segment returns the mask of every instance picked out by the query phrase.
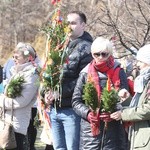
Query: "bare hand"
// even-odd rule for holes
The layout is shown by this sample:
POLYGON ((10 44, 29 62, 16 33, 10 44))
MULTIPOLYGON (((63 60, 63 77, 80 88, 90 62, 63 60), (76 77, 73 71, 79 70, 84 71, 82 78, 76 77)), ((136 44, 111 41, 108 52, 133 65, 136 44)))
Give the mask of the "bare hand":
POLYGON ((113 113, 110 115, 110 119, 111 118, 115 120, 121 120, 122 116, 121 118, 121 111, 118 111, 113 113))
POLYGON ((121 102, 125 101, 126 99, 130 97, 130 93, 125 89, 121 89, 118 93, 118 95, 121 99, 121 102))
POLYGON ((45 95, 45 100, 46 104, 50 105, 51 104, 52 104, 54 100, 53 92, 54 91, 50 90, 46 92, 45 95))

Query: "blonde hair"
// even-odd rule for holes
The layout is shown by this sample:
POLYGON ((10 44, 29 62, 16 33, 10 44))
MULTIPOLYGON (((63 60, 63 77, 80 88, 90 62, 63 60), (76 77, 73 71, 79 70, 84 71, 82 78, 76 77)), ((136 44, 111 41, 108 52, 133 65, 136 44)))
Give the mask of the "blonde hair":
POLYGON ((91 46, 91 51, 92 53, 97 52, 104 51, 110 54, 111 55, 112 55, 114 48, 113 43, 107 39, 106 39, 102 37, 97 37, 93 42, 91 46))

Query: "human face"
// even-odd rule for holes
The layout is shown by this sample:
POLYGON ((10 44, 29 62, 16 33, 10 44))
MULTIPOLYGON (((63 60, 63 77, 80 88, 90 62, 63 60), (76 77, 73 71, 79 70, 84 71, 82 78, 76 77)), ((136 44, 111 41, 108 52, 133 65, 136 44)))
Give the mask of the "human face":
POLYGON ((85 24, 83 21, 82 23, 78 14, 72 13, 73 14, 69 14, 67 17, 67 20, 69 27, 71 30, 70 34, 69 35, 71 39, 75 39, 81 36, 82 36, 83 32, 84 32, 85 24))
POLYGON ((22 52, 15 52, 13 56, 13 57, 15 64, 15 65, 19 65, 23 64, 27 62, 27 58, 24 58, 22 54, 20 53, 22 52))
POLYGON ((141 70, 147 67, 150 67, 150 65, 147 64, 143 62, 139 61, 137 61, 137 66, 139 70, 141 70))
POLYGON ((96 62, 96 63, 99 62, 106 61, 109 56, 109 53, 105 51, 96 51, 92 52, 92 55, 96 62))

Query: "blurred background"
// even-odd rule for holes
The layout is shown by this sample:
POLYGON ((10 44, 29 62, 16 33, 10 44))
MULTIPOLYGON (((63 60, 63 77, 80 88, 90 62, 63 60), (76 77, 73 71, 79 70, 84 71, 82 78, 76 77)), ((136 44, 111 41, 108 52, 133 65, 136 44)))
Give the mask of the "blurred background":
MULTIPOLYGON (((135 55, 136 50, 147 43, 150 43, 150 0, 85 0, 61 0, 59 6, 63 15, 65 16, 65 14, 72 10, 81 10, 86 14, 87 18, 87 30, 92 34, 94 38, 98 36, 103 36, 111 39, 114 44, 115 50, 115 54, 116 58, 121 58, 127 55, 131 54, 135 55)), ((0 0, 0 65, 4 66, 3 65, 10 56, 11 58, 15 45, 19 42, 29 42, 36 50, 40 58, 45 51, 47 37, 45 33, 40 30, 51 20, 53 12, 57 6, 52 4, 52 0, 0 0)))

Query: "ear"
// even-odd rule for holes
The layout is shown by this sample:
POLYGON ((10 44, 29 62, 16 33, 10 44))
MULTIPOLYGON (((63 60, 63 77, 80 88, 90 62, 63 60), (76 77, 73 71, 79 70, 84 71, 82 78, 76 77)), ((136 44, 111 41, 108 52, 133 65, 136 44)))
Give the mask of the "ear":
POLYGON ((86 22, 82 22, 82 29, 85 29, 86 24, 84 23, 86 22))

